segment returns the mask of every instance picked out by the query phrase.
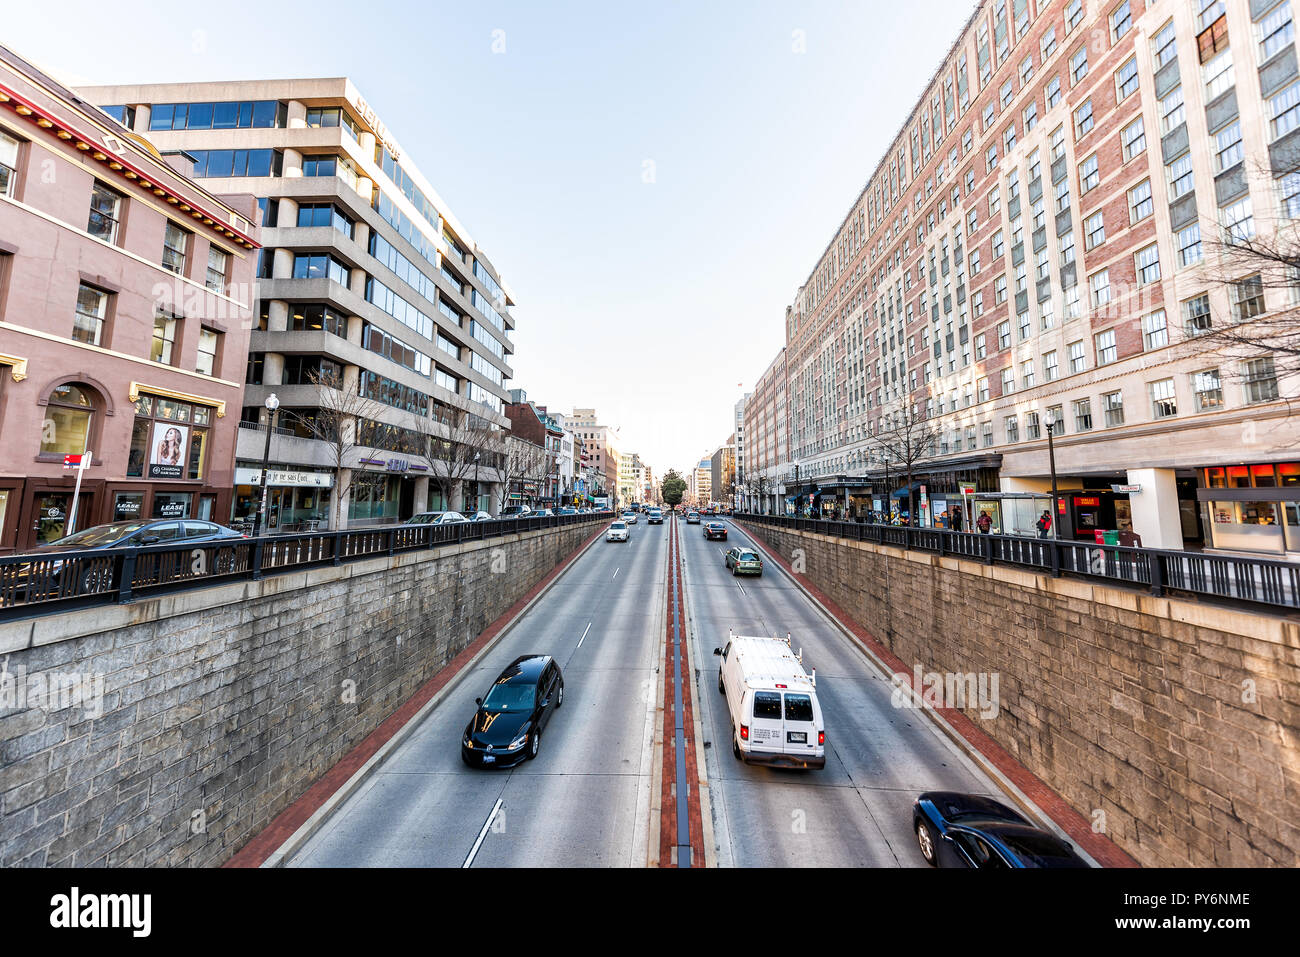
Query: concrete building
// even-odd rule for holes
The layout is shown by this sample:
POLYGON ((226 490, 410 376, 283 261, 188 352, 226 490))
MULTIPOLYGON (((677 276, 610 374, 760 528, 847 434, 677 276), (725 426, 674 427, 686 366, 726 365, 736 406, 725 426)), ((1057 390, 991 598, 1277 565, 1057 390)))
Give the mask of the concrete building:
POLYGON ((713 485, 712 480, 712 457, 701 458, 692 472, 693 483, 691 487, 693 500, 700 506, 707 506, 712 500, 713 485))
MULTIPOLYGON (((162 156, 154 146, 12 52, 0 46, 0 449, 0 554, 56 540, 68 531, 76 471, 64 469, 65 456, 93 453, 82 477, 75 519, 76 530, 114 520, 206 519, 224 522, 229 516, 256 256, 259 248, 256 201, 252 195, 215 195, 185 176, 185 164, 162 156)), ((246 193, 242 184, 222 183, 216 193, 246 193)))
POLYGON ((793 477, 794 466, 789 455, 786 404, 787 375, 784 347, 760 377, 753 392, 746 398, 744 415, 747 426, 747 458, 748 464, 746 485, 748 507, 765 514, 785 514, 785 482, 787 475, 793 477))
POLYGON ((477 490, 458 477, 442 483, 429 477, 453 472, 444 455, 428 453, 440 439, 498 447, 508 425, 504 408, 512 347, 511 293, 481 248, 443 202, 369 102, 348 78, 94 87, 82 93, 154 139, 161 150, 193 158, 195 176, 213 189, 253 191, 262 207, 265 248, 259 266, 257 322, 250 341, 236 480, 236 517, 249 515, 257 497, 251 484, 263 457, 267 414, 263 401, 274 392, 282 404, 272 450, 272 525, 331 521, 333 497, 342 496, 339 525, 392 522, 427 508, 471 508, 493 501, 491 452, 484 454, 477 490), (334 442, 333 418, 357 423, 354 441, 334 442))
POLYGON ((735 476, 736 494, 734 500, 730 504, 736 508, 743 508, 746 502, 745 489, 747 478, 745 471, 745 442, 744 411, 746 403, 750 400, 752 393, 746 392, 737 402, 734 408, 735 444, 735 476))
POLYGON ((953 508, 990 513, 995 531, 1033 534, 1033 519, 1050 505, 1049 431, 1062 496, 1057 517, 1060 535, 1089 541, 1102 528, 1135 533, 1147 547, 1201 547, 1300 558, 1300 420, 1288 414, 1298 377, 1266 351, 1227 352, 1212 337, 1227 325, 1293 313, 1300 298, 1295 280, 1242 253, 1243 240, 1268 238, 1300 217, 1300 103, 1291 0, 1083 3, 985 0, 973 13, 786 311, 784 351, 790 463, 784 477, 791 506, 858 513, 909 500, 897 467, 882 456, 901 424, 911 421, 930 439, 929 454, 915 464, 913 498, 926 486, 926 507, 913 519, 928 525, 953 508))
POLYGON ((611 496, 611 504, 626 504, 613 501, 619 495, 619 468, 620 458, 617 446, 620 440, 617 428, 600 424, 594 408, 577 408, 567 419, 568 423, 583 440, 587 449, 588 465, 594 469, 606 495, 611 496))
POLYGON ((731 435, 725 444, 719 447, 710 458, 710 489, 715 501, 720 504, 735 505, 734 493, 726 491, 735 484, 735 436, 731 435))

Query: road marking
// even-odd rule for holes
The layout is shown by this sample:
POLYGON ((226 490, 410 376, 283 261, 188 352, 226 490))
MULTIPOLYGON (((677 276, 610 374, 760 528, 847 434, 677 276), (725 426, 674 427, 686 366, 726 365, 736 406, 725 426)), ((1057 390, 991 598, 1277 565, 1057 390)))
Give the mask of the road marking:
POLYGON ((621 568, 617 567, 613 575, 611 580, 613 580, 613 578, 616 578, 618 573, 620 569, 621 568))
POLYGON ((576 648, 580 648, 586 636, 590 629, 592 622, 589 621, 587 627, 584 631, 582 636, 576 648))
POLYGON ((499 812, 503 804, 503 799, 498 798, 492 810, 484 824, 476 841, 463 864, 461 869, 466 869, 471 867, 474 859, 482 844, 492 824, 494 819, 499 812))

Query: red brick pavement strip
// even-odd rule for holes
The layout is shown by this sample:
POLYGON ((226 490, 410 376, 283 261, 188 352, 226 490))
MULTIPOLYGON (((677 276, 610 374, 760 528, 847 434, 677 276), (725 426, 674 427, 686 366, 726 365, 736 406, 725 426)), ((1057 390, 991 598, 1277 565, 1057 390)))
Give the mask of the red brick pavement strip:
POLYGON ((255 868, 260 866, 289 838, 438 692, 448 684, 482 649, 552 581, 557 577, 597 538, 606 532, 603 524, 550 572, 477 636, 473 642, 433 676, 387 719, 341 759, 314 784, 222 866, 255 868))
MULTIPOLYGON (((1079 846, 1104 867, 1140 867, 1138 863, 1110 839, 1092 831, 1090 823, 1057 792, 1017 761, 1010 753, 959 710, 947 708, 935 708, 971 749, 982 755, 1040 808, 1079 846)), ((806 589, 866 647, 898 674, 903 675, 909 687, 913 687, 912 669, 834 601, 809 581, 808 577, 793 571, 789 563, 773 551, 744 523, 737 523, 746 529, 753 541, 806 589)))

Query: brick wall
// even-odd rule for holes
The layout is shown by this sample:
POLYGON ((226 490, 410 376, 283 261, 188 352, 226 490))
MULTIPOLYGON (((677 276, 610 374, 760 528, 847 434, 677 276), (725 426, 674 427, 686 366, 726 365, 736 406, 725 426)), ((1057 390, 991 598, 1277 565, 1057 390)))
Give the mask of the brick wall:
POLYGON ((1300 624, 1286 619, 959 560, 759 525, 745 526, 788 561, 801 556, 807 579, 836 602, 903 661, 931 672, 998 673, 1000 708, 993 719, 967 708, 965 714, 1145 866, 1298 866, 1300 853, 1300 624))
POLYGON ((195 591, 31 621, 0 624, 0 661, 11 676, 32 676, 92 675, 102 679, 102 708, 63 707, 28 695, 27 707, 0 707, 0 866, 211 866, 225 861, 593 532, 591 524, 582 524, 195 591))

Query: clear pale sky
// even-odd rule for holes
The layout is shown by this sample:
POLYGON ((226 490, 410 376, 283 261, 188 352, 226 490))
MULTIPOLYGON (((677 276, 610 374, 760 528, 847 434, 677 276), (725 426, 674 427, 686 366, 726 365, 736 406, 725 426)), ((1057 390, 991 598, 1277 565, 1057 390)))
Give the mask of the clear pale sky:
POLYGON ((8 5, 1 41, 70 84, 349 75, 511 286, 517 299, 513 385, 549 408, 595 407, 604 422, 621 428, 624 449, 639 452, 657 472, 687 468, 731 434, 734 405, 782 345, 784 312, 970 13, 975 0, 788 2, 428 2, 376 0, 361 5, 330 0, 288 4, 229 0, 216 8, 187 4, 137 6, 106 25, 103 0, 64 0, 55 25, 41 5, 8 5))

